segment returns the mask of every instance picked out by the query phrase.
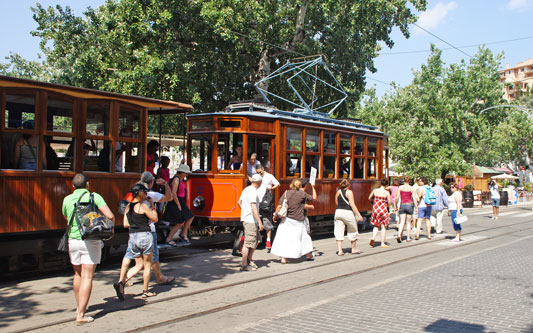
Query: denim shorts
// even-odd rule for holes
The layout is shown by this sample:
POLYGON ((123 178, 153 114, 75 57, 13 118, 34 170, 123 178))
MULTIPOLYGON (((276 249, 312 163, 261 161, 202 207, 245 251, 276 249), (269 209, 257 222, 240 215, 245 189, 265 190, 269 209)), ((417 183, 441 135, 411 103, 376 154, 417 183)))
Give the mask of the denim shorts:
POLYGON ((414 211, 413 204, 411 203, 403 203, 400 205, 399 214, 402 215, 402 214, 409 215, 413 215, 413 209, 414 211))
POLYGON ((149 255, 154 253, 154 245, 153 236, 151 232, 135 232, 129 234, 128 248, 125 255, 125 258, 132 259, 136 258, 142 255, 149 255))
POLYGON ((499 198, 497 199, 491 199, 491 205, 495 207, 499 207, 500 203, 500 199, 499 198))
POLYGON ((418 218, 423 218, 430 219, 431 216, 432 206, 427 206, 425 207, 418 207, 418 218))

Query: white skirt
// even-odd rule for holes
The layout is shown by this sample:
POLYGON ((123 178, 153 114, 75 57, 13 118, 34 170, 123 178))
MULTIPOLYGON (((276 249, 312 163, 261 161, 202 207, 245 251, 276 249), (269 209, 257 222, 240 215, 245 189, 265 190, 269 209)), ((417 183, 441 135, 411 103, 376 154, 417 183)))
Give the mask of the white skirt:
POLYGON ((313 251, 313 247, 311 238, 308 234, 304 223, 290 218, 284 218, 278 227, 274 241, 272 245, 271 253, 282 258, 292 258, 296 259, 301 257, 304 255, 313 251))

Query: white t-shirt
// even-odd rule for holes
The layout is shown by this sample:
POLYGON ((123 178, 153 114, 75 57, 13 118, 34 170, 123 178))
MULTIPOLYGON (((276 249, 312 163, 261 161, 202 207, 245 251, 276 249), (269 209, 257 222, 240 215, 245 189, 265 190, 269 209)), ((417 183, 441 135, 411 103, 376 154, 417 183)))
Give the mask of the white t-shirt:
POLYGON ((257 208, 259 202, 256 189, 253 185, 249 185, 251 186, 246 187, 241 194, 239 201, 241 205, 241 220, 245 223, 256 223, 252 211, 251 203, 255 203, 257 208))
POLYGON ((256 168, 256 167, 261 165, 261 163, 257 160, 256 159, 256 163, 252 165, 251 164, 248 160, 247 167, 247 172, 248 176, 252 177, 253 175, 257 173, 256 168))
POLYGON ((271 188, 280 184, 278 180, 271 174, 265 171, 263 176, 262 177, 262 181, 261 185, 257 190, 257 197, 259 198, 259 202, 262 200, 265 194, 267 189, 271 189, 271 188))
MULTIPOLYGON (((152 198, 153 202, 158 202, 163 198, 163 194, 154 191, 150 191, 147 193, 147 197, 152 198)), ((156 232, 155 223, 151 221, 150 222, 150 228, 151 232, 156 232)), ((149 201, 147 200, 146 200, 142 203, 145 203, 150 209, 152 208, 149 201)))
POLYGON ((499 186, 495 185, 496 186, 490 186, 489 188, 491 195, 491 199, 500 199, 499 186))

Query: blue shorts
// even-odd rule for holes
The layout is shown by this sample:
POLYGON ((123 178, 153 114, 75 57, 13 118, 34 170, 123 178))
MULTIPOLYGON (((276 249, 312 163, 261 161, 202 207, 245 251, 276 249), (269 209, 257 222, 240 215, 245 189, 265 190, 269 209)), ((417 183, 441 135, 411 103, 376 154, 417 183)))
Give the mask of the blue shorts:
POLYGON ((500 203, 500 199, 499 198, 497 199, 491 199, 491 205, 495 207, 499 207, 500 203))
POLYGON ((154 253, 154 247, 153 236, 151 232, 135 232, 129 234, 128 248, 125 255, 125 258, 134 259, 143 255, 149 255, 154 253))
POLYGON ((413 215, 413 212, 414 208, 412 203, 403 203, 400 205, 399 214, 402 215, 413 215))
POLYGON ((430 219, 431 215, 432 207, 431 205, 429 206, 423 207, 419 207, 418 210, 418 218, 423 218, 430 219))
MULTIPOLYGON (((455 220, 457 217, 457 210, 452 210, 451 213, 451 218, 453 227, 455 231, 459 231, 463 229, 462 228, 461 224, 457 224, 456 225, 455 220)), ((462 214, 463 210, 460 210, 461 214, 462 214)))
MULTIPOLYGON (((153 240, 153 245, 154 243, 153 250, 152 263, 159 262, 159 249, 157 245, 157 234, 156 232, 152 232, 153 240)), ((131 259, 135 259, 135 255, 132 251, 129 243, 128 241, 128 246, 125 254, 125 258, 131 259)))

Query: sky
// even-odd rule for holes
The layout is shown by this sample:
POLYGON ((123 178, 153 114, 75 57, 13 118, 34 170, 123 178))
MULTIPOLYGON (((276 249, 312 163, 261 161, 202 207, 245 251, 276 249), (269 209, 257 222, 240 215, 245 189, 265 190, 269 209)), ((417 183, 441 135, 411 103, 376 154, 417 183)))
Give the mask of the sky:
MULTIPOLYGON (((394 82, 401 86, 406 86, 412 82, 412 70, 418 70, 428 59, 431 42, 444 51, 442 57, 446 64, 459 63, 463 58, 467 61, 477 52, 478 45, 485 44, 495 55, 503 51, 505 57, 501 65, 502 70, 508 64, 512 67, 518 63, 533 57, 533 32, 530 24, 533 11, 533 0, 457 0, 453 1, 429 0, 426 12, 418 13, 419 19, 416 24, 431 33, 426 32, 414 25, 410 26, 411 37, 407 39, 395 28, 391 36, 395 43, 392 50, 385 46, 381 51, 381 55, 375 59, 376 73, 367 72, 367 87, 375 87, 379 97, 391 89, 390 83, 394 82), (447 43, 457 47, 460 51, 451 47, 447 43)), ((3 9, 0 13, 0 28, 3 32, 0 41, 0 62, 5 62, 4 58, 12 52, 17 53, 28 60, 38 60, 39 48, 39 38, 31 36, 30 32, 38 27, 33 19, 30 7, 35 5, 36 1, 24 0, 0 0, 3 9)), ((69 5, 76 15, 81 15, 88 6, 95 8, 105 3, 105 0, 39 0, 42 6, 69 5)))

